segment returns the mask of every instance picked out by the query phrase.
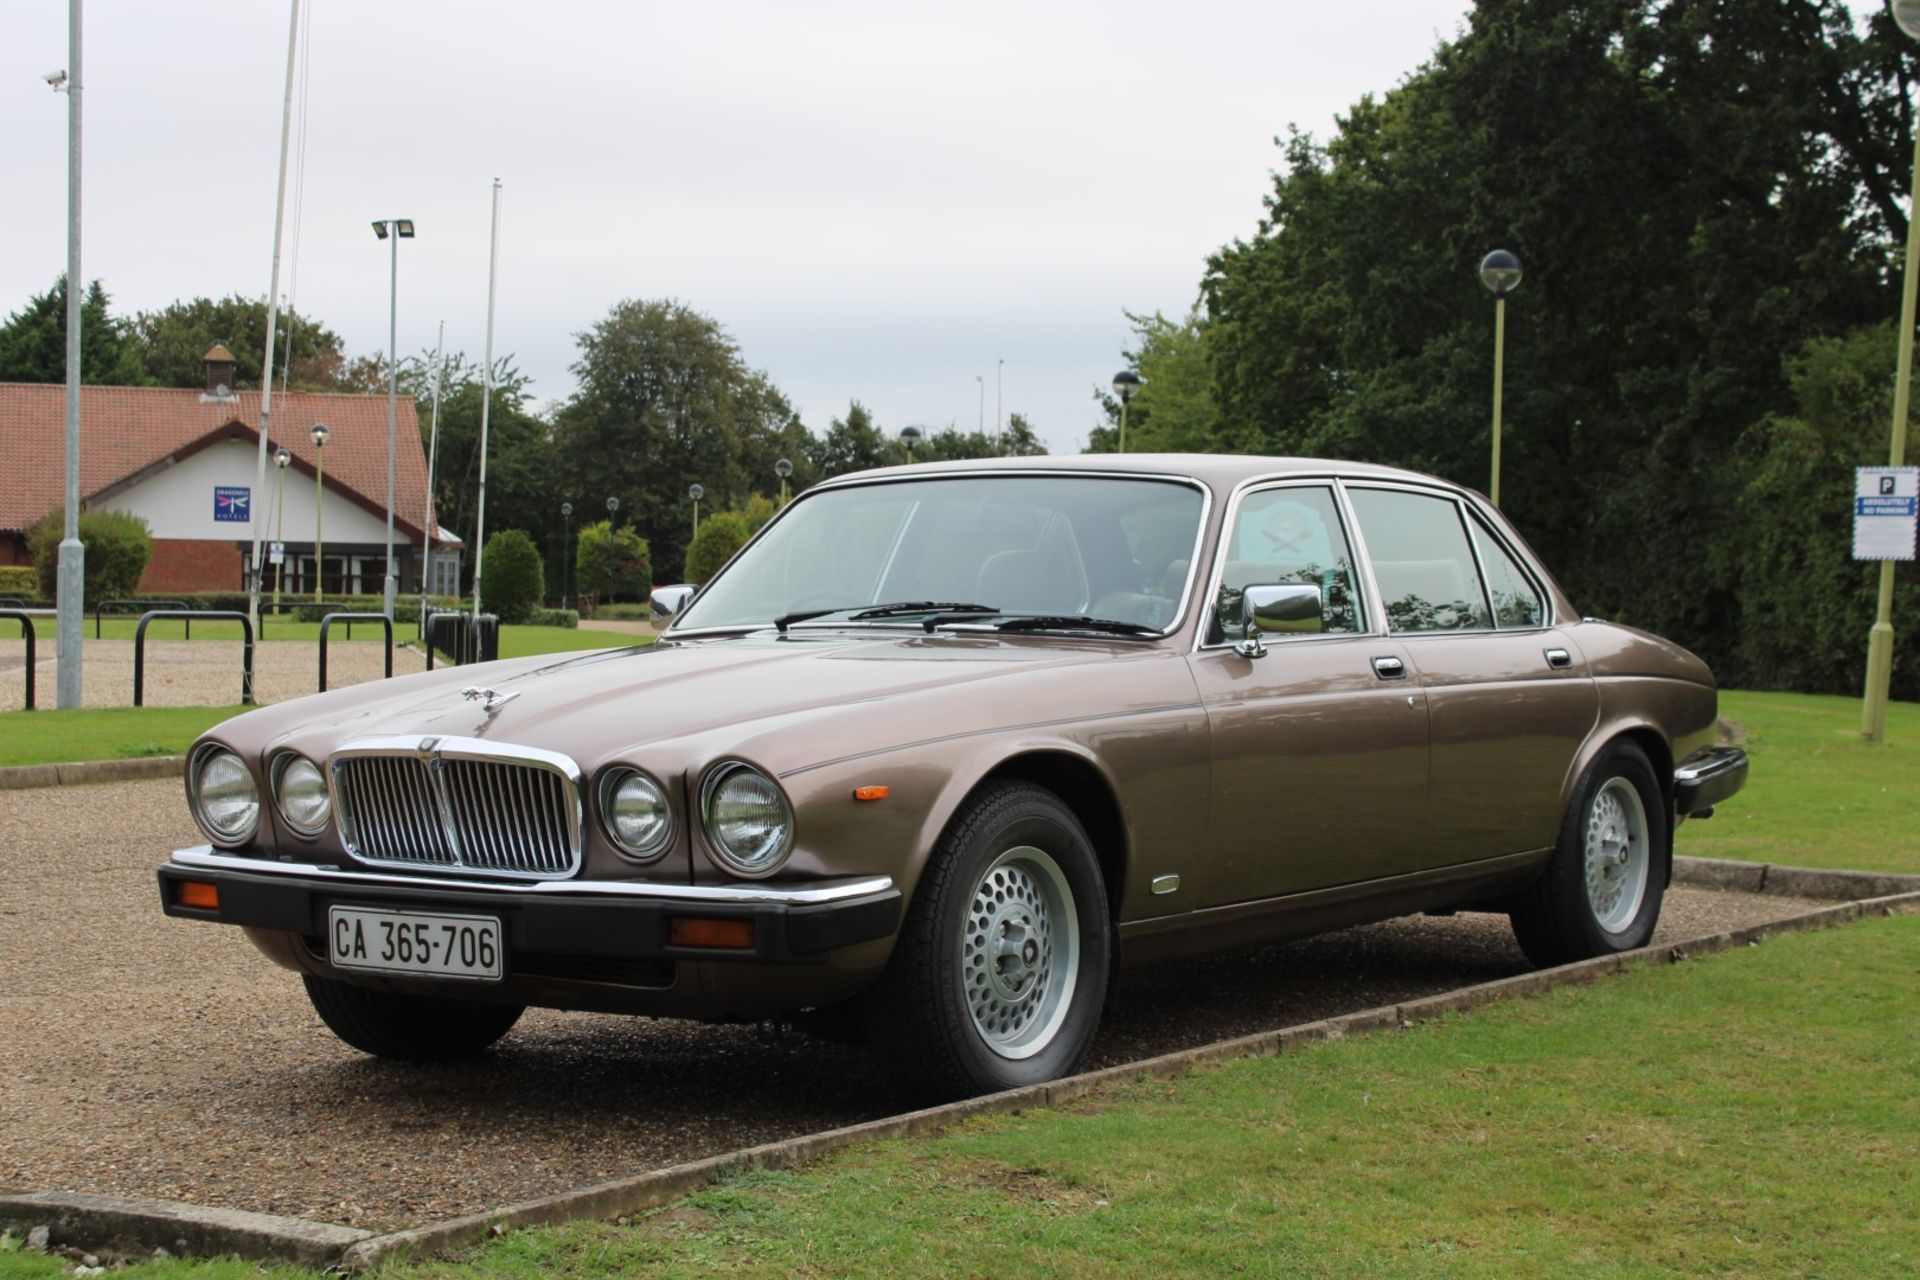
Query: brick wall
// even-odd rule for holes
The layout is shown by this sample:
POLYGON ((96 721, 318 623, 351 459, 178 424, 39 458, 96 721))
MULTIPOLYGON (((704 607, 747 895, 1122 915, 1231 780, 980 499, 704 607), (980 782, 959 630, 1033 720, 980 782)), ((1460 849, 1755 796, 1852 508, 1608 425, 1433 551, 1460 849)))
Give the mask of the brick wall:
POLYGON ((153 555, 142 578, 139 589, 142 595, 155 595, 173 592, 238 591, 244 588, 243 574, 244 554, 233 541, 155 539, 153 555))

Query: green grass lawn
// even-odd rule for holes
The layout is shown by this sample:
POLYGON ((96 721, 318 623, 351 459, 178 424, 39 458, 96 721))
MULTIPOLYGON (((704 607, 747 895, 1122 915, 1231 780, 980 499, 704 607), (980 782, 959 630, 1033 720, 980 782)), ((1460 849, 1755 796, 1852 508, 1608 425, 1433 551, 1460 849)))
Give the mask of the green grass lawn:
MULTIPOLYGON (((1312 1045, 1280 1057, 1216 1064, 1177 1080, 1120 1086, 1055 1109, 965 1122, 943 1136, 854 1148, 807 1172, 737 1177, 626 1226, 592 1223, 512 1233, 459 1262, 394 1267, 382 1275, 422 1277, 624 1276, 1275 1275, 1506 1277, 1897 1276, 1920 1270, 1920 1018, 1913 1017, 1920 917, 1899 917, 1795 936, 1677 966, 1639 966, 1619 976, 1398 1031, 1312 1045)), ((18 1252, 0 1254, 0 1280, 51 1280, 63 1264, 18 1252)), ((130 1268, 132 1276, 242 1277, 254 1269, 218 1264, 130 1268)))
POLYGON ((1861 702, 1856 698, 1722 691, 1720 713, 1746 731, 1751 766, 1747 787, 1706 822, 1687 822, 1676 835, 1677 853, 1808 866, 1920 874, 1920 704, 1893 703, 1884 742, 1868 743, 1859 736, 1861 702))
POLYGON ((0 767, 181 754, 207 728, 251 708, 236 705, 224 707, 91 708, 73 709, 0 712, 0 767))

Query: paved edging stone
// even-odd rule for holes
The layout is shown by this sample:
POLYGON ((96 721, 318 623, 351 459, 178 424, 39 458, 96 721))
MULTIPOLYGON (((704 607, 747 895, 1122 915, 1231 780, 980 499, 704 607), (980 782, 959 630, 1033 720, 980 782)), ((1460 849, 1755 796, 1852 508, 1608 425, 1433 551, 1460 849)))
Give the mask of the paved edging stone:
POLYGON ((605 1220, 661 1206, 725 1178, 756 1169, 797 1169, 848 1146, 933 1132, 975 1115, 1019 1114, 1026 1109, 1057 1105, 1110 1085, 1175 1077, 1203 1063, 1284 1053, 1309 1043, 1391 1028, 1411 1028, 1418 1023, 1503 1000, 1535 995, 1554 987, 1590 982, 1633 965, 1677 962, 1743 945, 1756 945, 1769 936, 1833 926, 1871 915, 1885 916, 1920 908, 1920 891, 1844 903, 1765 924, 1515 976, 1417 1000, 1232 1039, 1054 1081, 749 1148, 527 1202, 366 1239, 347 1248, 337 1263, 344 1272, 365 1271, 401 1257, 429 1257, 471 1247, 511 1229, 588 1218, 605 1220))
POLYGON ((149 1254, 158 1247, 177 1255, 208 1256, 226 1255, 323 1267, 334 1264, 348 1248, 373 1236, 366 1230, 299 1219, 164 1201, 148 1201, 87 1193, 39 1192, 0 1197, 0 1226, 16 1227, 23 1236, 37 1226, 49 1228, 49 1244, 149 1254))
POLYGON ((0 769, 0 791, 178 777, 183 773, 186 758, 184 754, 126 759, 5 767, 0 769))
POLYGON ((1862 900, 1920 891, 1920 876, 1800 867, 1722 859, 1676 856, 1673 860, 1673 879, 1676 883, 1731 891, 1842 900, 1862 900))

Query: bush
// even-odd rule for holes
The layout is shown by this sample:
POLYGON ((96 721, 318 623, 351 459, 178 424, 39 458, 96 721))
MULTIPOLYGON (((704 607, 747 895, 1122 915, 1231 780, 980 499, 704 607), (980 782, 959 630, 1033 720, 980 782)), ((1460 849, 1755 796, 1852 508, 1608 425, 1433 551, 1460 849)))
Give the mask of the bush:
POLYGON ((0 596, 24 598, 36 596, 39 591, 37 573, 32 565, 0 567, 0 596))
POLYGON ((529 625, 577 629, 579 616, 576 610, 568 609, 534 608, 526 620, 529 625))
POLYGON ((488 539, 482 554, 481 567, 483 609, 497 616, 502 623, 523 623, 543 601, 545 592, 544 569, 541 555, 529 536, 516 528, 497 532, 488 539))
POLYGON ((645 602, 653 583, 648 541, 631 528, 614 531, 607 520, 582 528, 578 533, 575 575, 579 589, 604 601, 620 598, 645 602))
POLYGON ((596 619, 628 621, 649 621, 653 616, 650 604, 644 601, 639 603, 614 604, 598 607, 594 615, 596 619))
POLYGON ((747 518, 739 512, 720 512, 703 521, 689 548, 686 559, 686 582, 702 585, 717 572, 750 536, 747 518))
MULTIPOLYGON (((79 518, 79 536, 85 550, 83 603, 136 596, 141 578, 152 556, 153 544, 148 524, 140 517, 120 511, 83 511, 79 518)), ((64 509, 55 509, 29 532, 29 545, 41 595, 57 599, 59 546, 64 534, 64 509)))

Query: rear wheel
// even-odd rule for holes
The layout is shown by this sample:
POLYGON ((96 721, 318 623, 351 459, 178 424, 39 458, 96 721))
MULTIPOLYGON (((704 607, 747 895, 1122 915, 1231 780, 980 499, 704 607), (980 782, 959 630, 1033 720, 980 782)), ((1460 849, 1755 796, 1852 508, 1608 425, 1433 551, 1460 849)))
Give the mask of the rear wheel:
POLYGON ((303 979, 310 1002, 322 1021, 340 1040, 368 1054, 399 1061, 422 1062, 451 1061, 475 1056, 494 1044, 511 1029, 523 1012, 524 1007, 388 992, 306 975, 303 979))
POLYGON ((1591 765, 1576 788, 1551 861, 1539 879, 1518 897, 1510 911, 1515 934, 1528 958, 1542 968, 1647 946, 1655 929, 1671 866, 1671 824, 1653 767, 1640 747, 1624 741, 1613 744, 1591 765))
POLYGON ((887 972, 864 1003, 869 1044, 910 1094, 928 1099, 964 1096, 1042 1082, 1069 1073, 1081 1063, 1097 1026, 1108 980, 1111 932, 1104 884, 1089 839, 1071 811, 1054 794, 1029 783, 991 783, 969 800, 935 850, 914 897, 887 972))

